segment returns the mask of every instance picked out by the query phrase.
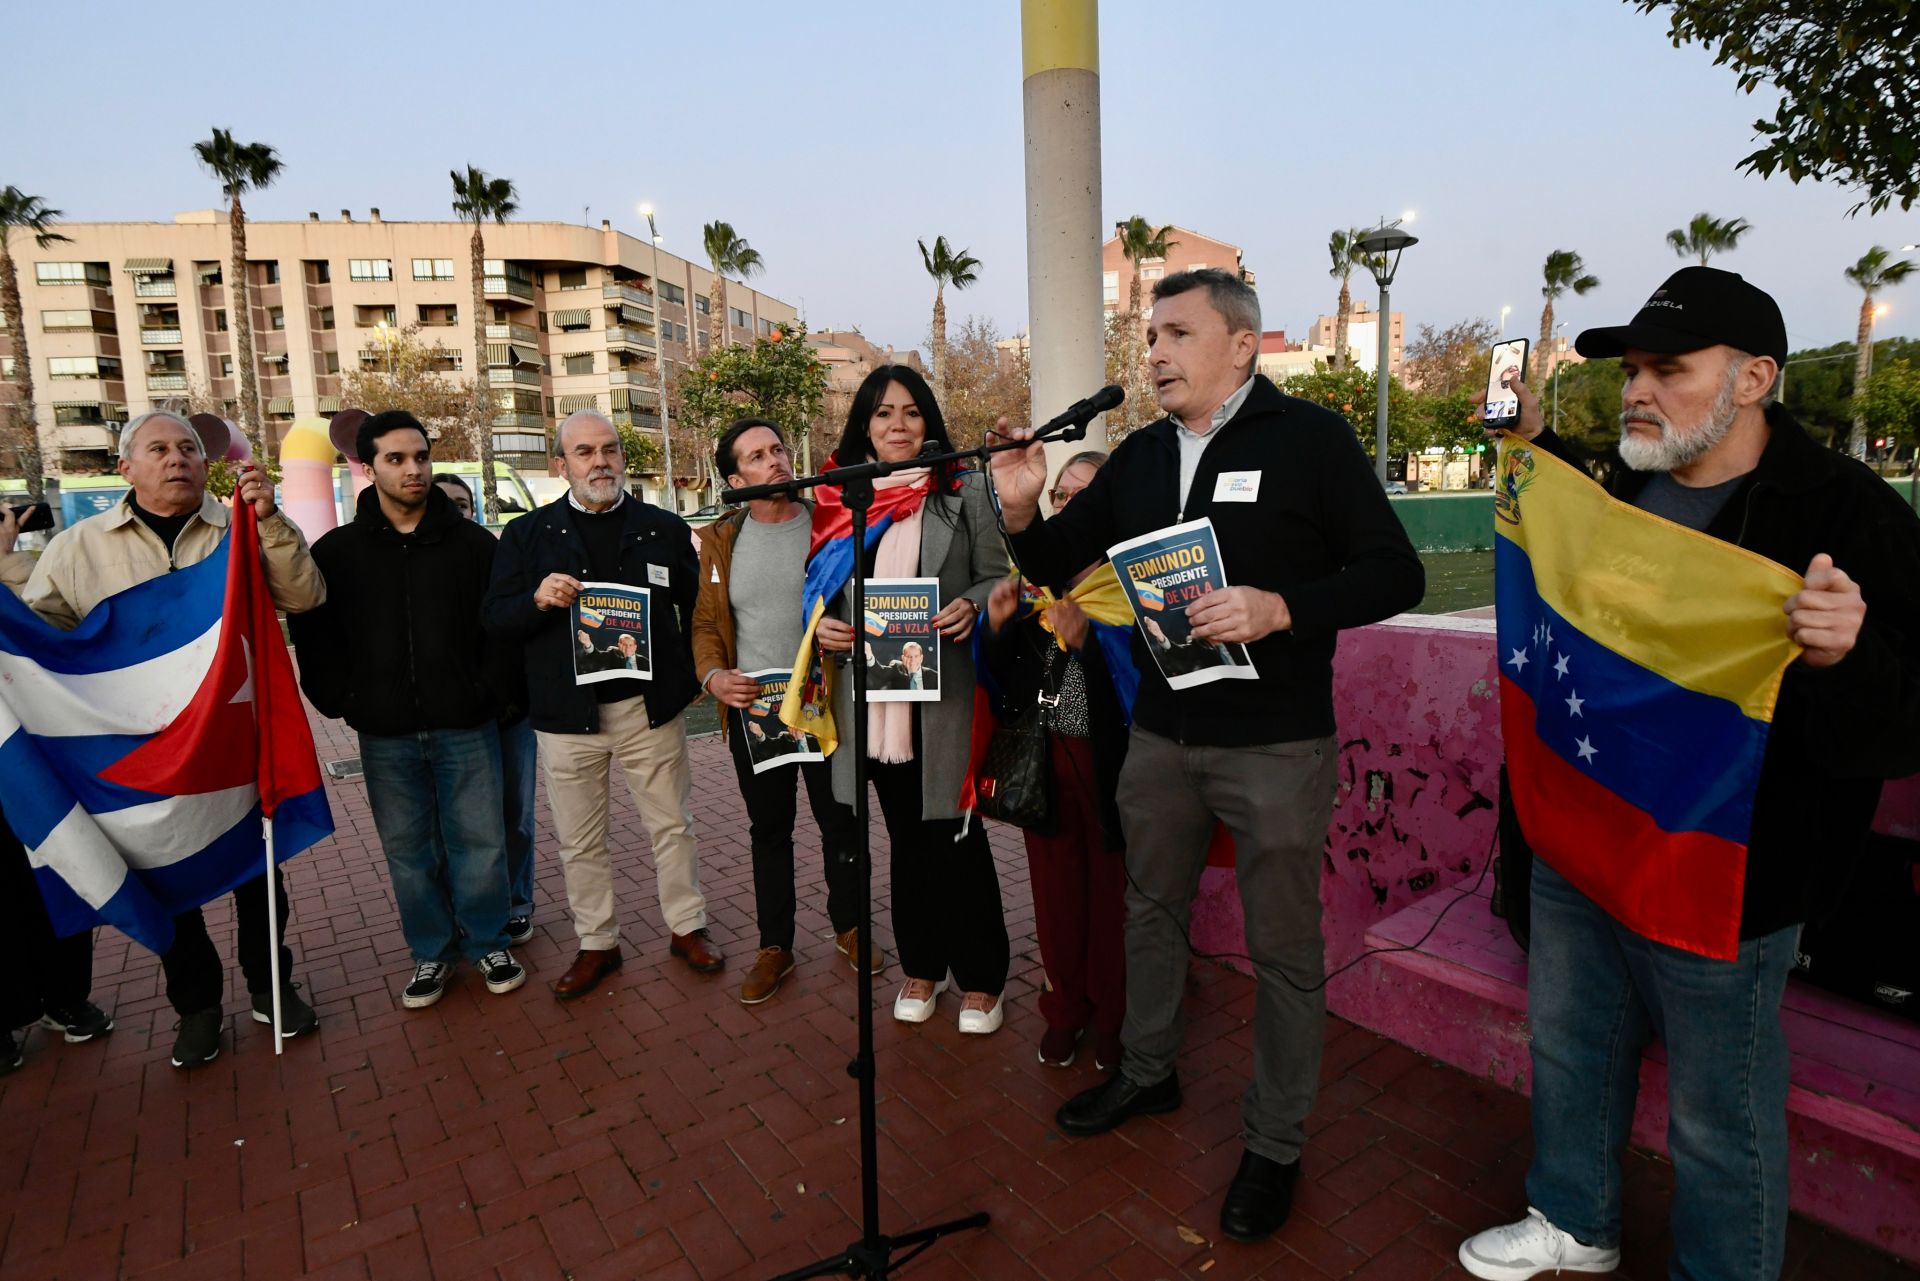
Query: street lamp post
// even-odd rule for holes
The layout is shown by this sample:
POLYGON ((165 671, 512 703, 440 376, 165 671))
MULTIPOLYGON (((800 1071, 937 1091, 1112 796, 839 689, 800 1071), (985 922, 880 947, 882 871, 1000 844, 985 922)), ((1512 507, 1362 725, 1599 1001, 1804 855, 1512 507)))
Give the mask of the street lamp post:
POLYGON ((1500 310, 1500 336, 1504 340, 1507 327, 1507 318, 1512 309, 1512 305, 1503 305, 1500 310))
POLYGON ((1376 475, 1384 489, 1388 481, 1388 394, 1390 347, 1390 286, 1396 275, 1400 256, 1404 249, 1418 242, 1418 238, 1399 229, 1404 217, 1391 223, 1383 222, 1379 228, 1361 240, 1359 247, 1366 256, 1366 263, 1379 288, 1379 351, 1376 372, 1377 399, 1376 414, 1376 475))
MULTIPOLYGON (((659 385, 659 412, 663 449, 663 465, 665 472, 665 494, 669 511, 678 513, 678 502, 672 463, 671 425, 669 416, 665 350, 659 335, 659 289, 661 280, 658 264, 659 247, 663 237, 658 233, 653 206, 649 202, 639 205, 639 212, 647 220, 652 249, 653 276, 656 294, 656 363, 659 385)), ((691 301, 687 303, 691 320, 691 301)))

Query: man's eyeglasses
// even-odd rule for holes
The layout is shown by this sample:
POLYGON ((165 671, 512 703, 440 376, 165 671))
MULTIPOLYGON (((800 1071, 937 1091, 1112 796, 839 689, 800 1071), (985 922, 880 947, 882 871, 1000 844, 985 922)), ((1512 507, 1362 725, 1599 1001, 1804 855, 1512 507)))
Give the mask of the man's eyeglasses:
POLYGON ((1070 489, 1062 487, 1055 487, 1049 491, 1049 497, 1053 505, 1057 507, 1064 506, 1074 497, 1081 492, 1084 487, 1070 489))

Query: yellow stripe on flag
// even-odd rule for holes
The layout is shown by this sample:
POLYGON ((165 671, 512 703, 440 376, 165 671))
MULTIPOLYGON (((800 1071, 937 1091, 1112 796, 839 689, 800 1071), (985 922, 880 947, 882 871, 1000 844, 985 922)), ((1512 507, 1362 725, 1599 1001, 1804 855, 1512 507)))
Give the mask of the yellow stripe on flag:
MULTIPOLYGON (((1091 620, 1113 626, 1131 626, 1134 619, 1126 594, 1111 563, 1104 563, 1068 592, 1068 598, 1076 602, 1091 620)), ((1039 588, 1034 607, 1043 628, 1050 632, 1054 630, 1045 613, 1057 600, 1047 588, 1039 588)), ((1056 641, 1063 651, 1066 647, 1065 642, 1056 636, 1056 641)))
POLYGON ((1495 532, 1527 554, 1541 599, 1595 642, 1683 687, 1734 702, 1755 719, 1770 720, 1778 690, 1784 643, 1796 658, 1800 650, 1785 639, 1785 613, 1776 613, 1778 630, 1755 624, 1804 586, 1801 575, 1753 552, 1658 517, 1612 497, 1580 469, 1505 432, 1498 453, 1495 532))
POLYGON ((837 746, 837 734, 832 711, 832 694, 836 666, 830 662, 821 663, 823 684, 820 700, 816 705, 805 702, 803 696, 808 674, 815 664, 814 640, 818 625, 825 612, 825 601, 816 601, 791 667, 791 676, 778 714, 785 725, 813 735, 819 742, 823 754, 831 756, 837 746))

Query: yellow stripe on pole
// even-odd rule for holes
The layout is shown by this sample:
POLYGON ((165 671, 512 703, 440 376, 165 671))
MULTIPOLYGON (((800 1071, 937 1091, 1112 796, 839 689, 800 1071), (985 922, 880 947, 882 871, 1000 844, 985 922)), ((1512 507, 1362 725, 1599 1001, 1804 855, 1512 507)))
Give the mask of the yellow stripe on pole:
POLYGON ((1058 69, 1079 69, 1098 73, 1098 0, 1022 0, 1023 78, 1058 69))

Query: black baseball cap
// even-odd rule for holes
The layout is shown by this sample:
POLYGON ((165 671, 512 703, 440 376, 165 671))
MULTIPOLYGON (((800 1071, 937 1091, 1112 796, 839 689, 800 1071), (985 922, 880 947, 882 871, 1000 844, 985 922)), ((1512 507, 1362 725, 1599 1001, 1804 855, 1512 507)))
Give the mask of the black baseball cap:
POLYGON ((1588 358, 1620 357, 1628 348, 1661 353, 1685 353, 1723 344, 1753 356, 1766 355, 1783 364, 1787 355, 1787 336, 1781 311, 1771 295, 1744 280, 1739 274, 1709 267, 1689 266, 1675 272, 1655 291, 1628 325, 1585 330, 1576 339, 1575 350, 1588 358))

